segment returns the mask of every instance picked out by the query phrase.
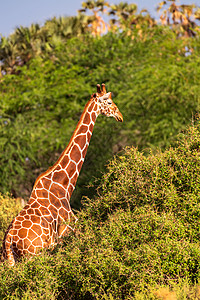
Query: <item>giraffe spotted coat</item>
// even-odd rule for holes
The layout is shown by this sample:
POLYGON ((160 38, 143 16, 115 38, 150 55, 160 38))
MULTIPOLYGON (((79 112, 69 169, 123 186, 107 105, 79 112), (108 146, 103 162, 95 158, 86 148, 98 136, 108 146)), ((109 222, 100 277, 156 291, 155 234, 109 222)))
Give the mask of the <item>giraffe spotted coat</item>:
POLYGON ((9 265, 14 265, 18 259, 26 254, 34 255, 43 248, 56 244, 59 238, 67 234, 70 230, 74 230, 74 226, 77 220, 77 218, 72 211, 69 202, 82 166, 92 134, 93 129, 96 119, 100 113, 109 117, 113 117, 118 121, 122 122, 123 118, 117 107, 113 102, 111 98, 111 93, 106 93, 105 85, 102 83, 102 89, 97 84, 97 93, 93 94, 86 105, 81 117, 68 145, 61 155, 57 162, 50 168, 39 176, 36 181, 29 200, 26 205, 10 224, 5 234, 3 245, 2 259, 9 261, 9 265))

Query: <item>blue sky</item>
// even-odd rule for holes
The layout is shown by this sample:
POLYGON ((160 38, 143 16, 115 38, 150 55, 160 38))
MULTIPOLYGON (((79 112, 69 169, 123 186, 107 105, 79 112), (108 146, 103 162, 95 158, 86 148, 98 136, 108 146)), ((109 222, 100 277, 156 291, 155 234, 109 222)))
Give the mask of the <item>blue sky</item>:
MULTIPOLYGON (((14 31, 15 28, 21 25, 24 26, 29 26, 33 23, 39 23, 41 26, 46 20, 56 16, 62 16, 77 15, 77 10, 81 8, 82 0, 18 0, 1 0, 0 17, 0 32, 3 36, 7 36, 14 31)), ((143 8, 147 8, 151 15, 155 17, 156 16, 155 9, 157 5, 161 0, 127 0, 123 2, 134 3, 138 5, 139 10, 143 8)), ((199 4, 200 0, 180 0, 176 3, 183 4, 190 4, 194 3, 199 4)), ((107 0, 111 3, 118 3, 123 0, 107 0)))

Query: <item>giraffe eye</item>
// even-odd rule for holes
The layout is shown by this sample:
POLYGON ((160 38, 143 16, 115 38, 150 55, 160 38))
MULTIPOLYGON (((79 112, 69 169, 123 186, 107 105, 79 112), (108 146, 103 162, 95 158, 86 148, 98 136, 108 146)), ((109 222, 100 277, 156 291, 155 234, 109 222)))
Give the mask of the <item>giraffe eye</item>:
POLYGON ((107 102, 109 105, 112 104, 112 100, 110 98, 107 102))

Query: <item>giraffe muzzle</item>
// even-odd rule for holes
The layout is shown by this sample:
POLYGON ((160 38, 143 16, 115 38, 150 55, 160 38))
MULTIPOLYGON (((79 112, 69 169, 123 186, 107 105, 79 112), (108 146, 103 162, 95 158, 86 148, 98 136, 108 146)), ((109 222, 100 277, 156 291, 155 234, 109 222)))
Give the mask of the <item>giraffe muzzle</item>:
POLYGON ((119 122, 123 122, 123 117, 120 111, 117 111, 115 115, 115 119, 119 122))

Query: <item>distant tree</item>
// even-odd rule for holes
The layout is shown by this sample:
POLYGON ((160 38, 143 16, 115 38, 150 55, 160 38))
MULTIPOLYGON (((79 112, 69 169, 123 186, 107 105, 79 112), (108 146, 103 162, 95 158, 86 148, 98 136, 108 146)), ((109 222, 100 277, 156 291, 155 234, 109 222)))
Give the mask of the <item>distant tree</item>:
POLYGON ((8 38, 2 37, 1 39, 0 48, 0 52, 1 70, 1 76, 4 72, 7 73, 11 73, 11 74, 15 73, 16 67, 19 63, 18 58, 18 46, 16 40, 11 36, 8 38))
POLYGON ((176 32, 177 36, 179 36, 192 37, 196 35, 197 31, 200 31, 198 24, 197 25, 197 20, 200 20, 200 7, 194 4, 190 5, 184 5, 186 4, 178 5, 175 0, 167 0, 165 1, 160 2, 157 8, 157 12, 161 12, 160 19, 162 24, 165 25, 169 26, 176 32))
POLYGON ((102 0, 98 0, 94 1, 95 0, 88 0, 90 1, 83 2, 82 5, 82 9, 78 11, 80 12, 78 13, 85 13, 89 10, 92 14, 91 21, 88 25, 89 25, 88 28, 91 33, 95 36, 99 36, 106 33, 110 28, 109 28, 108 24, 104 21, 103 16, 103 14, 107 14, 107 8, 110 7, 109 3, 106 1, 102 0))
POLYGON ((128 30, 129 35, 131 32, 130 30, 135 28, 140 29, 144 26, 151 27, 155 26, 156 24, 155 20, 150 15, 148 11, 144 9, 142 10, 138 13, 138 9, 136 4, 129 4, 126 2, 120 2, 119 4, 110 6, 111 10, 109 11, 109 15, 113 15, 115 17, 110 20, 111 24, 116 26, 116 25, 121 29, 126 30, 124 31, 128 30))

